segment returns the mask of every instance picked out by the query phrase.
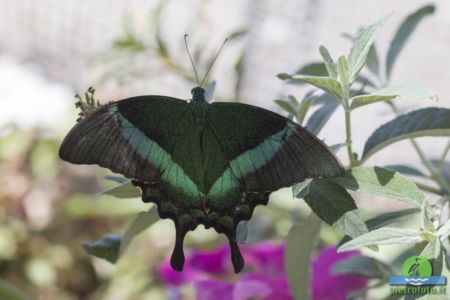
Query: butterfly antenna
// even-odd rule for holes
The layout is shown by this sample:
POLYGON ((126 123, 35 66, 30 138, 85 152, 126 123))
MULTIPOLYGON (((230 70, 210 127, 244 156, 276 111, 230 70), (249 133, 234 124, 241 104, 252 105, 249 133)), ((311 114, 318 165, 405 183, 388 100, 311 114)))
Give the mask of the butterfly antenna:
POLYGON ((199 81, 196 69, 191 55, 189 49, 187 42, 187 40, 188 34, 185 34, 184 39, 186 49, 192 66, 195 74, 197 85, 198 87, 199 85, 199 81))
POLYGON ((216 60, 220 54, 224 46, 228 40, 228 38, 226 38, 223 43, 219 50, 218 51, 216 55, 212 61, 209 67, 200 84, 200 88, 203 84, 205 79, 206 79, 216 60))

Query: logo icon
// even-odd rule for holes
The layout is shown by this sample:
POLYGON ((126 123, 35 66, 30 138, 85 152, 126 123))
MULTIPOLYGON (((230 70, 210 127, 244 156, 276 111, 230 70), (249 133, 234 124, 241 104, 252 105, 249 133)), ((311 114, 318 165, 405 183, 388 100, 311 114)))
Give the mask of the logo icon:
POLYGON ((389 285, 412 285, 416 286, 425 285, 446 285, 446 278, 442 276, 432 276, 432 265, 426 257, 422 256, 411 256, 404 261, 402 268, 402 272, 403 276, 389 276, 389 285))

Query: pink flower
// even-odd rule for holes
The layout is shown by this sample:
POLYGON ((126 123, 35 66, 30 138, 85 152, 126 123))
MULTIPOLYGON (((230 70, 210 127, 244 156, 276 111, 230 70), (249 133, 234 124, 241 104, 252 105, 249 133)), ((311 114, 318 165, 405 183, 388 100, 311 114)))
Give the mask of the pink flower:
MULTIPOLYGON (((246 262, 245 272, 238 278, 233 272, 230 261, 230 252, 228 244, 213 250, 194 251, 186 257, 185 266, 183 272, 177 272, 171 269, 168 259, 159 266, 159 274, 164 282, 173 288, 186 283, 193 283, 196 288, 197 300, 208 300, 212 299, 219 300, 246 300, 255 298, 265 300, 293 300, 284 269, 284 245, 279 243, 264 242, 248 246, 242 246, 241 252, 246 262)), ((353 251, 341 253, 337 253, 335 246, 330 246, 321 250, 318 255, 313 258, 312 265, 312 278, 311 287, 313 299, 318 300, 332 299, 337 300, 345 299, 350 292, 364 288, 367 284, 367 278, 353 275, 334 275, 330 273, 331 268, 338 262, 355 255, 360 255, 358 251, 353 251)))

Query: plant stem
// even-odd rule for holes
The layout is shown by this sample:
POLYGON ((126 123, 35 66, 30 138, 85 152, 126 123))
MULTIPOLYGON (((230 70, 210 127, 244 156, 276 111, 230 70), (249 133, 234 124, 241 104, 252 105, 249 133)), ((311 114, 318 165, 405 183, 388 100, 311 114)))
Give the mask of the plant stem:
POLYGON ((433 193, 439 195, 443 196, 444 194, 441 189, 437 188, 424 184, 414 181, 416 182, 414 182, 421 190, 433 193))
POLYGON ((417 142, 413 139, 411 139, 411 142, 423 163, 429 171, 431 175, 431 178, 435 180, 438 183, 442 190, 447 191, 445 192, 450 193, 450 186, 441 175, 439 171, 432 164, 426 157, 417 142))
POLYGON ((344 102, 346 103, 345 108, 345 115, 346 135, 346 144, 350 162, 350 167, 355 167, 356 163, 352 148, 351 131, 351 112, 349 108, 348 107, 348 99, 344 102))
POLYGON ((438 165, 437 170, 439 173, 441 172, 445 164, 445 160, 448 153, 450 149, 450 139, 442 155, 438 165))

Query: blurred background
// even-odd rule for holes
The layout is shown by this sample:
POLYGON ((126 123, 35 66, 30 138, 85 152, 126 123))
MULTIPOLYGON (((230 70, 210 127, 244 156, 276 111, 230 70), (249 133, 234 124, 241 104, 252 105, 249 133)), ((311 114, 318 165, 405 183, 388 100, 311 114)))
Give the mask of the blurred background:
MULTIPOLYGON (((77 113, 74 106, 76 92, 83 94, 89 86, 95 87, 97 97, 103 102, 144 94, 161 94, 188 100, 196 81, 185 49, 183 35, 189 33, 188 41, 200 78, 204 74, 210 61, 226 37, 230 38, 209 77, 217 82, 215 101, 237 101, 253 104, 283 113, 273 100, 293 94, 302 99, 307 87, 287 85, 275 77, 280 72, 294 73, 304 63, 319 60, 318 47, 324 43, 335 57, 348 52, 352 42, 342 34, 355 35, 360 28, 376 21, 390 13, 395 12, 376 39, 377 48, 384 53, 398 25, 407 14, 428 3, 427 1, 349 0, 344 3, 330 0, 268 0, 190 1, 50 0, 0 0, 0 278, 34 299, 170 299, 171 295, 155 273, 158 263, 170 253, 174 239, 174 229, 170 220, 159 221, 133 241, 127 252, 116 265, 85 254, 81 241, 95 241, 105 233, 123 231, 135 214, 148 208, 138 199, 119 199, 95 195, 113 185, 102 177, 111 173, 94 166, 74 166, 60 161, 56 154, 62 139, 75 122, 77 113)), ((392 74, 392 82, 422 82, 438 96, 433 100, 398 102, 400 109, 406 111, 425 106, 450 107, 450 70, 445 64, 450 61, 450 17, 450 2, 440 1, 436 6, 436 12, 422 23, 410 40, 392 74)), ((293 222, 288 216, 295 210, 301 217, 307 214, 302 201, 292 198, 291 190, 285 189, 273 194, 269 206, 258 208, 250 224, 248 242, 263 240, 283 240, 293 222)), ((354 113, 354 148, 360 153, 367 137, 380 125, 394 117, 387 105, 378 104, 354 113)), ((420 167, 419 160, 408 142, 401 142, 373 157, 369 163, 375 165, 406 162, 420 167)), ((319 135, 327 144, 342 143, 345 139, 343 114, 337 111, 319 135)), ((213 232, 199 228, 188 236, 186 247, 194 249, 210 248, 223 243, 224 239, 213 232)), ((401 204, 381 200, 374 202, 359 196, 358 203, 368 217, 376 211, 400 208, 401 204)), ((441 152, 445 145, 440 138, 419 140, 427 153, 441 152)), ((341 236, 331 228, 324 229, 323 238, 327 243, 337 243, 341 236)), ((185 295, 193 295, 192 287, 186 286, 185 295)), ((338 155, 346 162, 344 152, 338 155)))

